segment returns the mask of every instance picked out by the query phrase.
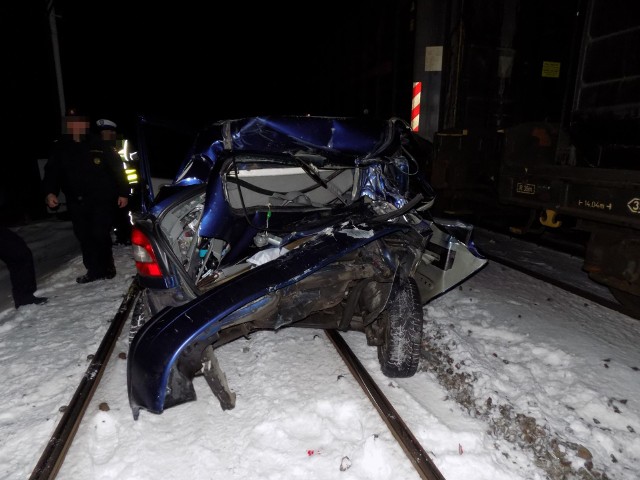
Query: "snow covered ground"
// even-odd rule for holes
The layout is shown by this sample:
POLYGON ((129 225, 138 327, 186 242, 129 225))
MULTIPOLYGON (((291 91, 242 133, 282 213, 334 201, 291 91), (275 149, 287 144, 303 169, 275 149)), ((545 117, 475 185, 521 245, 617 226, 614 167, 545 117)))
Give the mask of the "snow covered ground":
MULTIPOLYGON (((636 480, 640 469, 640 322, 584 300, 518 272, 491 263, 465 283, 425 306, 425 358, 417 375, 408 379, 389 379, 380 374, 375 348, 367 346, 362 333, 342 334, 448 480, 597 478, 636 480)), ((126 325, 57 478, 66 479, 206 478, 211 479, 416 479, 420 478, 321 330, 289 328, 276 332, 260 332, 221 347, 216 354, 237 397, 236 408, 224 412, 202 378, 195 378, 198 400, 155 415, 142 410, 139 421, 133 420, 126 393, 126 325)), ((12 309, 4 282, 0 315, 0 375, 2 379, 0 425, 0 479, 28 478, 77 386, 130 285, 135 273, 129 247, 115 247, 117 278, 78 286, 74 278, 85 272, 77 255, 39 278, 39 294, 50 297, 48 304, 12 309)), ((44 225, 53 236, 70 242, 69 231, 44 225)))

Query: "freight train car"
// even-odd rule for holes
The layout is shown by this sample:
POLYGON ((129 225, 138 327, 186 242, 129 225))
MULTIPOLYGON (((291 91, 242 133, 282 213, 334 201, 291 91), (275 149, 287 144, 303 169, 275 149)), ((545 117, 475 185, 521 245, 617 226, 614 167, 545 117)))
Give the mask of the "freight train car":
MULTIPOLYGON (((422 80, 442 85, 422 108, 433 118, 435 110, 438 122, 420 123, 420 131, 433 140, 435 150, 430 180, 439 196, 435 207, 441 215, 470 216, 475 223, 507 228, 519 235, 569 237, 583 245, 584 268, 594 281, 604 284, 624 304, 640 311, 640 3, 635 0, 579 0, 530 2, 525 0, 449 1, 443 9, 434 1, 417 2, 426 10, 442 9, 443 29, 442 67, 438 74, 423 75, 422 80), (439 127, 431 132, 424 128, 434 125, 439 127)), ((432 28, 439 20, 430 20, 431 24, 418 23, 418 28, 432 28)), ((425 45, 418 38, 416 52, 425 45)))

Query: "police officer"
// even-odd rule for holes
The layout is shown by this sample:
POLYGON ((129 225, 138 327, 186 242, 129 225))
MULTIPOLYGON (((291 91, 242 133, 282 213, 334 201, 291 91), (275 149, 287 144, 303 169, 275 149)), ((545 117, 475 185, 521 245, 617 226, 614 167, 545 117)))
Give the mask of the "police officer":
POLYGON ((34 294, 37 289, 34 262, 32 253, 26 242, 16 233, 5 226, 0 226, 0 260, 5 262, 9 273, 12 286, 12 294, 16 310, 21 306, 33 304, 42 304, 47 302, 47 297, 36 297, 34 294))
MULTIPOLYGON (((131 245, 130 239, 131 235, 132 227, 129 208, 118 208, 116 205, 115 210, 116 210, 113 228, 115 235, 115 245, 131 245)), ((116 129, 117 129, 117 124, 111 120, 102 118, 96 121, 96 125, 98 129, 101 139, 118 150, 119 148, 116 129)))
POLYGON ((121 208, 127 207, 129 188, 121 160, 116 151, 99 138, 89 133, 90 120, 71 109, 63 120, 64 134, 54 144, 44 170, 43 186, 48 207, 54 209, 59 206, 58 195, 61 190, 64 192, 75 235, 79 241, 86 273, 75 280, 79 283, 86 283, 115 277, 116 271, 113 259, 111 229, 114 221, 115 205, 121 208))

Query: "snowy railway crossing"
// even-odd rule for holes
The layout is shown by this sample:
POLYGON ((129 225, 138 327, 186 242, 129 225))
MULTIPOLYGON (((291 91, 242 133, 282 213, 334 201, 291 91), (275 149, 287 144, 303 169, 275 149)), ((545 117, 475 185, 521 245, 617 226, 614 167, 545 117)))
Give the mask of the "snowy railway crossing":
MULTIPOLYGON (((1 478, 111 479, 178 478, 239 480, 249 478, 282 479, 407 480, 424 478, 371 402, 375 389, 364 395, 355 375, 344 362, 322 330, 290 328, 259 332, 220 347, 218 358, 237 397, 236 408, 224 412, 202 377, 196 377, 197 400, 157 414, 143 412, 135 422, 127 398, 126 373, 129 314, 122 313, 134 273, 129 248, 120 247, 115 250, 118 273, 116 280, 80 286, 74 280, 82 265, 79 257, 40 282, 50 300, 46 306, 6 310, 0 315, 3 403, 8 406, 2 419, 1 478), (66 423, 74 442, 61 442, 62 420, 84 408, 81 424, 66 423), (85 408, 71 402, 75 390, 92 397, 85 408), (117 337, 107 362, 103 338, 117 337), (117 321, 123 322, 120 334, 115 334, 117 321), (89 381, 97 383, 90 393, 89 381), (55 450, 64 453, 54 460, 55 450)), ((359 332, 340 333, 410 432, 446 480, 636 479, 640 466, 640 353, 637 349, 640 321, 493 261, 487 267, 459 287, 426 305, 423 356, 418 374, 408 379, 390 379, 381 374, 375 347, 367 346, 359 332)))
MULTIPOLYGON (((69 405, 65 408, 64 413, 56 428, 30 478, 32 480, 52 479, 56 477, 72 444, 74 436, 81 422, 94 393, 98 386, 125 322, 133 307, 139 288, 134 279, 100 346, 69 405)), ((366 393, 415 468, 421 479, 428 480, 445 480, 441 473, 399 415, 346 343, 336 331, 325 330, 325 333, 365 393, 366 393)), ((340 465, 346 469, 346 460, 340 465)))

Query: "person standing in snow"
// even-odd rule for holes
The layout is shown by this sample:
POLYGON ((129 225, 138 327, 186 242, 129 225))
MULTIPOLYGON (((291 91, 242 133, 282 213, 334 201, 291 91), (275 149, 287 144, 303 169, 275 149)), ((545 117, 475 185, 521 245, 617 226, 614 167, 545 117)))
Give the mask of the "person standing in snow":
MULTIPOLYGON (((115 245, 131 245, 130 239, 132 228, 130 217, 130 212, 129 208, 120 208, 116 207, 113 229, 115 233, 115 245)), ((114 148, 118 151, 117 133, 116 132, 117 124, 111 120, 102 118, 96 121, 96 125, 98 129, 101 139, 106 143, 114 148)))
POLYGON ((75 280, 81 284, 115 277, 116 271, 113 258, 111 232, 115 214, 115 207, 124 208, 128 205, 129 188, 121 160, 116 151, 99 138, 89 133, 89 118, 80 115, 74 110, 70 110, 63 120, 64 134, 54 144, 44 169, 43 188, 46 196, 45 201, 49 208, 54 209, 59 206, 58 195, 61 190, 64 192, 75 235, 80 243, 84 265, 88 272, 75 280))
POLYGON ((0 226, 0 260, 6 263, 9 273, 12 286, 12 293, 14 304, 16 309, 25 305, 46 303, 48 299, 45 297, 36 297, 34 294, 37 288, 33 256, 30 249, 22 237, 5 226, 0 226))

